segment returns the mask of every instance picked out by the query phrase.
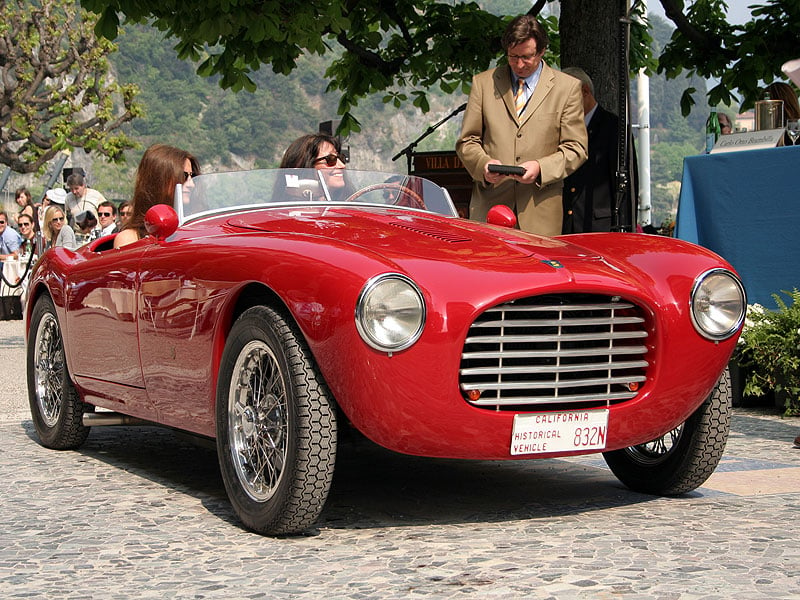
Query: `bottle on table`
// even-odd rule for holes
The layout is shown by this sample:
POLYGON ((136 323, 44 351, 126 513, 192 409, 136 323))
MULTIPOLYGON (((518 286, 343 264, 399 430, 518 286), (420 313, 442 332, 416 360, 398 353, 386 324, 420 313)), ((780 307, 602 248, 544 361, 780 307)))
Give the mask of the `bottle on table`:
POLYGON ((710 153, 719 138, 721 134, 721 127, 720 125, 716 107, 712 107, 711 111, 706 123, 705 134, 706 132, 706 153, 710 153))

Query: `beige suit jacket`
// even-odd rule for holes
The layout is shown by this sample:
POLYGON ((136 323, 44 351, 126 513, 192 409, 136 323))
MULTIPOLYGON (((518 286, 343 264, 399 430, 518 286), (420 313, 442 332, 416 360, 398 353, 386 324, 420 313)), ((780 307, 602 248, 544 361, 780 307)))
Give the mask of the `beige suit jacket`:
POLYGON ((488 209, 497 204, 505 204, 516 211, 521 230, 551 236, 560 234, 562 226, 562 181, 586 160, 588 143, 579 81, 544 64, 540 79, 521 119, 517 119, 513 98, 511 72, 506 64, 474 76, 456 151, 474 181, 469 218, 485 222, 488 209), (503 164, 516 165, 526 161, 537 160, 541 168, 540 179, 534 184, 521 184, 508 177, 497 184, 487 184, 484 179, 484 168, 489 159, 497 159, 503 164))

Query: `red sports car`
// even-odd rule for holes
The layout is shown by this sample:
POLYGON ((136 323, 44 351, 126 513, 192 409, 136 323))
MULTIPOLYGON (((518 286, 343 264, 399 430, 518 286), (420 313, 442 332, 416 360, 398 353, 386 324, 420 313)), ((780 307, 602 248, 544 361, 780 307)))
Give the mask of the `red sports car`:
POLYGON ((190 197, 177 186, 175 206, 156 206, 147 214, 148 237, 117 250, 111 237, 98 239, 75 251, 58 247, 45 252, 31 276, 27 309, 27 356, 30 408, 41 444, 56 449, 78 448, 94 425, 159 424, 215 439, 225 486, 236 513, 247 527, 266 534, 298 533, 313 524, 323 508, 334 472, 338 429, 351 426, 385 448, 414 455, 475 459, 530 459, 602 452, 611 469, 628 487, 651 494, 681 494, 701 485, 718 464, 729 430, 729 379, 726 367, 740 331, 746 307, 744 288, 728 263, 708 250, 673 239, 641 234, 591 234, 546 238, 515 231, 513 214, 497 212, 487 225, 458 218, 446 191, 420 178, 359 171, 260 170, 199 176, 190 197))

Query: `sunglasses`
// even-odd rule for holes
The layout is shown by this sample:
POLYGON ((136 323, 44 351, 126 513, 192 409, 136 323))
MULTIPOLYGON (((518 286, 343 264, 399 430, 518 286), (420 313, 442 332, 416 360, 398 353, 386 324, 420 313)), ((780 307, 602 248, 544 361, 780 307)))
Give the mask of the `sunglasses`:
POLYGON ((190 178, 194 177, 196 173, 183 171, 183 182, 185 182, 190 178))
POLYGON ((30 227, 31 225, 31 223, 27 223, 21 222, 19 223, 19 227, 30 227))
POLYGON ((6 221, 2 220, 4 221, 0 221, 0 224, 6 224, 6 221))
POLYGON ((348 163, 348 158, 344 155, 332 153, 322 157, 316 159, 311 163, 315 165, 324 161, 328 167, 332 167, 336 166, 337 162, 340 161, 344 164, 348 163))
POLYGON ((65 220, 65 217, 61 216, 62 217, 55 217, 51 220, 60 222, 65 220))
POLYGON ((112 216, 112 213, 110 212, 98 212, 98 215, 101 217, 108 217, 112 216))

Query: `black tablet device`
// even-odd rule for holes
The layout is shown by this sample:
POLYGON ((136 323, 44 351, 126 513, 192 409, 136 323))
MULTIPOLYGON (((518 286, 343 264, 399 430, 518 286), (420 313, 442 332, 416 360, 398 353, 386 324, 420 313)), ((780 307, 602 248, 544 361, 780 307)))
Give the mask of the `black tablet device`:
POLYGON ((525 171, 524 167, 519 166, 507 165, 490 164, 487 169, 491 172, 503 174, 508 175, 524 175, 525 171))

